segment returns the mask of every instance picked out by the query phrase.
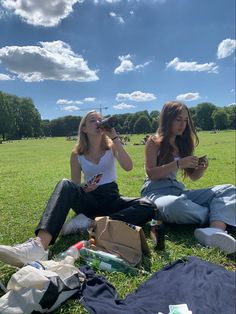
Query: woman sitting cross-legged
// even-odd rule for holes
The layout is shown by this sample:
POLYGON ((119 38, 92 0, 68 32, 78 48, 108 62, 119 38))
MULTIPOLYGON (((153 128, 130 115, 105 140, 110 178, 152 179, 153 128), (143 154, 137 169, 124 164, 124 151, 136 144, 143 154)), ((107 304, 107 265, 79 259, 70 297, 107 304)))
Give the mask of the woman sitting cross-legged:
POLYGON ((176 179, 177 170, 182 170, 183 174, 193 180, 196 180, 202 177, 208 166, 208 161, 205 155, 201 159, 194 155, 194 148, 198 143, 198 138, 191 119, 190 113, 186 105, 173 101, 165 104, 160 115, 159 127, 156 134, 150 137, 147 142, 145 148, 145 164, 146 172, 148 177, 141 191, 141 195, 147 197, 154 202, 160 212, 164 222, 180 224, 198 224, 203 227, 195 229, 194 235, 198 242, 206 246, 216 247, 228 253, 232 253, 236 251, 236 240, 225 231, 227 225, 236 226, 236 191, 235 186, 229 184, 217 185, 212 187, 193 190, 187 190, 183 184, 176 179))
MULTIPOLYGON (((84 214, 88 218, 93 219, 98 216, 109 216, 113 219, 119 220, 138 225, 142 225, 149 221, 154 217, 156 208, 147 198, 126 198, 120 196, 116 181, 117 177, 116 172, 116 158, 124 171, 130 171, 132 168, 132 160, 120 142, 119 138, 114 128, 108 129, 103 129, 99 128, 99 122, 102 118, 100 114, 95 111, 90 111, 81 121, 78 134, 78 141, 71 155, 71 180, 64 179, 58 183, 47 204, 35 233, 37 238, 31 239, 24 243, 14 246, 0 245, 0 260, 9 264, 20 267, 26 263, 36 260, 44 260, 48 258, 48 246, 54 243, 60 232, 66 219, 68 213, 71 207, 77 214, 84 214), (86 184, 81 184, 81 173, 83 172, 86 184), (99 178, 91 179, 100 174, 99 178)), ((75 218, 80 225, 80 215, 75 218)))

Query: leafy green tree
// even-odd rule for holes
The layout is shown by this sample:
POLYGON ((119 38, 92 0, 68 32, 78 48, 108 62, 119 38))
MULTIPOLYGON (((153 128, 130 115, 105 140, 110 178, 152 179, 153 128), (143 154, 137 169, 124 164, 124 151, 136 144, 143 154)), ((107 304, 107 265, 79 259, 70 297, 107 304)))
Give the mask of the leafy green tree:
POLYGON ((7 134, 11 134, 13 132, 14 128, 14 116, 12 108, 11 108, 7 94, 0 92, 0 133, 2 137, 3 140, 5 140, 7 134))
POLYGON ((190 114, 193 121, 194 126, 197 127, 198 127, 197 118, 196 111, 196 107, 191 107, 190 109, 189 107, 190 114))
POLYGON ((149 114, 151 121, 151 132, 155 133, 159 125, 159 121, 160 113, 159 111, 154 111, 150 112, 150 116, 149 114))
POLYGON ((122 126, 121 126, 119 122, 116 127, 116 131, 120 134, 124 134, 122 126))
POLYGON ((41 124, 40 124, 42 135, 46 136, 50 136, 52 135, 51 130, 51 125, 50 120, 44 119, 46 120, 41 120, 41 124))
POLYGON ((158 120, 160 115, 160 112, 158 111, 154 111, 150 112, 150 115, 149 115, 151 119, 155 119, 158 120))
POLYGON ((230 129, 234 129, 235 131, 236 127, 236 104, 233 104, 233 105, 226 107, 224 107, 228 115, 229 123, 229 127, 230 129))
MULTIPOLYGON (((137 112, 133 114, 132 114, 130 119, 129 124, 130 133, 136 133, 135 129, 134 128, 135 124, 139 119, 142 116, 146 117, 149 121, 150 123, 150 118, 147 110, 143 111, 137 112)), ((149 133, 150 131, 152 129, 149 129, 149 133)))
POLYGON ((125 134, 132 133, 133 128, 131 119, 132 117, 132 115, 131 115, 127 116, 127 117, 124 122, 123 129, 123 133, 125 134))
POLYGON ((137 120, 134 125, 134 129, 133 127, 134 133, 138 134, 147 133, 149 133, 151 131, 152 127, 150 120, 147 116, 143 115, 141 115, 137 120))
POLYGON ((66 132, 65 129, 66 131, 65 124, 63 118, 57 118, 59 119, 55 119, 51 120, 51 132, 53 137, 63 136, 67 136, 66 132))
POLYGON ((214 128, 217 129, 223 130, 228 128, 229 125, 228 116, 227 112, 223 109, 221 108, 217 108, 219 109, 214 110, 212 114, 212 118, 214 123, 214 128))
POLYGON ((65 131, 64 136, 72 136, 78 133, 78 129, 81 119, 82 118, 77 116, 73 116, 69 115, 71 116, 66 116, 62 118, 61 118, 63 122, 64 128, 65 126, 65 131))
POLYGON ((212 130, 214 125, 213 121, 212 116, 213 111, 216 109, 216 106, 210 103, 200 103, 202 104, 198 104, 196 108, 196 116, 197 126, 201 128, 203 130, 212 130))
POLYGON ((17 107, 15 112, 16 122, 17 132, 16 130, 15 136, 18 138, 39 136, 41 132, 40 129, 40 122, 41 118, 40 115, 34 105, 32 100, 29 98, 22 98, 16 97, 15 102, 17 107))
POLYGON ((157 130, 159 126, 159 121, 155 119, 153 119, 151 123, 151 132, 155 133, 157 130))

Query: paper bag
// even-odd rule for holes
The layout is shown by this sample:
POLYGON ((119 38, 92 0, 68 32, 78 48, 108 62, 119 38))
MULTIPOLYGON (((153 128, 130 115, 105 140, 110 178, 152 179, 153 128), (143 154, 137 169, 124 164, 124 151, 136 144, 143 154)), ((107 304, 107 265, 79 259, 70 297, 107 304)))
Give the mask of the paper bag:
POLYGON ((147 254, 149 253, 149 249, 146 241, 144 233, 141 227, 129 224, 122 221, 110 219, 107 215, 103 217, 97 217, 95 226, 90 232, 90 236, 95 238, 95 244, 97 249, 114 254, 122 258, 130 264, 130 265, 135 266, 141 262, 142 258, 142 253, 147 254))

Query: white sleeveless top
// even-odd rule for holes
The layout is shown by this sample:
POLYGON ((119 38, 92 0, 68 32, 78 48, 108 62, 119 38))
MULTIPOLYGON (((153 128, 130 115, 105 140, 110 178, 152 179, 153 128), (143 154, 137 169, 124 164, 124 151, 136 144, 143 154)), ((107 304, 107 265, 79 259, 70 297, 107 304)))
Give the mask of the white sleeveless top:
POLYGON ((112 149, 108 149, 110 150, 106 150, 105 154, 101 157, 98 163, 99 164, 95 164, 84 157, 84 155, 78 155, 78 159, 83 173, 84 175, 84 181, 87 182, 92 179, 95 175, 102 173, 102 175, 101 179, 97 185, 101 185, 115 181, 117 177, 116 172, 116 159, 113 154, 112 149))

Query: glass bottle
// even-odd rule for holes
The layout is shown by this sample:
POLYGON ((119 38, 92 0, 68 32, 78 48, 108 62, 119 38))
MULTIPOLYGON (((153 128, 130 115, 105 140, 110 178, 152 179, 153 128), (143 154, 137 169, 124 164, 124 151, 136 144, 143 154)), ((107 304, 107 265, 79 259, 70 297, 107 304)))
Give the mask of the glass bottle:
POLYGON ((102 250, 94 250, 87 248, 83 247, 80 251, 79 253, 82 261, 83 261, 90 266, 96 269, 105 270, 111 272, 122 272, 128 274, 132 274, 134 275, 139 273, 148 274, 148 272, 141 270, 138 269, 131 266, 121 258, 117 257, 116 255, 101 251, 102 250))
POLYGON ((165 248, 165 228, 164 224, 161 219, 159 211, 157 211, 159 210, 155 211, 155 215, 154 219, 151 220, 150 227, 151 225, 150 232, 150 236, 152 240, 154 245, 154 249, 159 250, 164 250, 165 248))
POLYGON ((98 127, 103 129, 107 129, 108 130, 115 127, 118 123, 118 119, 114 116, 110 116, 112 117, 105 118, 98 122, 98 127))
POLYGON ((54 260, 56 261, 60 261, 64 259, 68 256, 70 256, 74 258, 74 260, 80 259, 79 258, 80 255, 79 252, 81 249, 86 247, 87 248, 91 247, 92 244, 94 244, 94 239, 89 239, 91 240, 83 240, 76 243, 67 249, 66 251, 62 252, 55 256, 54 260))

